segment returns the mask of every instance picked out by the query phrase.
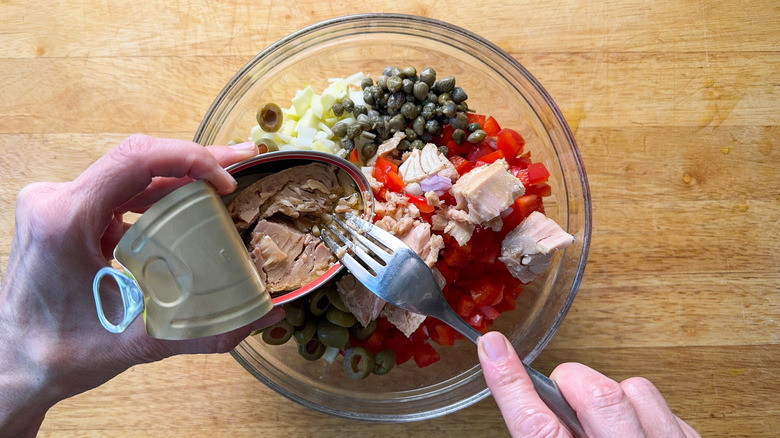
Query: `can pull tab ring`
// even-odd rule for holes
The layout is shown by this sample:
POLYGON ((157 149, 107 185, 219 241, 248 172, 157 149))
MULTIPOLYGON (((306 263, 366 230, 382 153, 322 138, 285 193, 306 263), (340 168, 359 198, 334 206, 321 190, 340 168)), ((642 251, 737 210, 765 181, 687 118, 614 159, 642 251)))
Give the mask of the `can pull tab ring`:
POLYGON ((144 306, 142 293, 137 284, 133 279, 122 272, 110 267, 102 267, 96 274, 93 281, 93 290, 97 313, 100 322, 107 331, 114 333, 121 333, 129 326, 142 311, 144 306), (117 283, 122 300, 123 310, 122 320, 116 325, 111 323, 107 318, 104 312, 100 296, 99 288, 102 278, 107 275, 112 277, 117 283))

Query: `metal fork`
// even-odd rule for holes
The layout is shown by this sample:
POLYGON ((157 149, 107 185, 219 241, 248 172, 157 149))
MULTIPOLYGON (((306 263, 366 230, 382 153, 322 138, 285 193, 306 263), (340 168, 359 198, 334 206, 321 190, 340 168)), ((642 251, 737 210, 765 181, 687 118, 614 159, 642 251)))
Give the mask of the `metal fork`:
MULTIPOLYGON (((447 303, 431 270, 419 256, 402 241, 390 233, 348 212, 343 219, 335 215, 328 216, 321 225, 320 238, 355 277, 369 290, 386 301, 398 307, 412 312, 434 317, 448 324, 476 345, 481 334, 462 319, 447 303), (337 243, 334 237, 342 243, 337 243)), ((524 363, 525 368, 539 396, 576 438, 586 438, 585 433, 574 411, 564 398, 553 381, 524 363)))

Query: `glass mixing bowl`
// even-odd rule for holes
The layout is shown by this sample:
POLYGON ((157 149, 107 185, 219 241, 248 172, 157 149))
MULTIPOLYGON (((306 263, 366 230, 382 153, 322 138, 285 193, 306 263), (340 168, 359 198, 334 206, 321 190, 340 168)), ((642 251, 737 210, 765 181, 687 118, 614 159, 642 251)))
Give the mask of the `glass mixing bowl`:
MULTIPOLYGON (((296 90, 308 84, 320 92, 328 86, 328 78, 345 77, 360 71, 375 77, 387 66, 434 67, 440 77, 452 75, 469 96, 469 107, 479 113, 492 115, 502 126, 517 129, 526 139, 525 151, 531 151, 533 160, 543 162, 550 172, 551 197, 545 198, 545 213, 576 238, 574 244, 556 254, 550 267, 525 288, 514 311, 505 312, 492 327, 508 336, 522 359, 530 364, 552 338, 571 305, 583 275, 588 251, 591 225, 590 195, 584 167, 573 137, 559 109, 538 81, 510 55, 478 35, 444 22, 421 17, 392 14, 366 14, 332 19, 297 31, 260 52, 234 76, 210 106, 193 140, 201 144, 226 144, 234 138, 247 138, 255 122, 257 106, 270 101, 286 106, 296 90)), ((323 360, 309 362, 298 355, 295 341, 281 346, 266 345, 257 337, 249 337, 231 353, 257 379, 284 396, 314 410, 338 416, 369 421, 394 422, 422 420, 453 412, 485 398, 489 393, 479 366, 475 347, 467 341, 457 341, 454 346, 438 347, 441 361, 421 369, 411 360, 385 375, 350 381, 340 366, 340 357, 332 365, 323 360)))

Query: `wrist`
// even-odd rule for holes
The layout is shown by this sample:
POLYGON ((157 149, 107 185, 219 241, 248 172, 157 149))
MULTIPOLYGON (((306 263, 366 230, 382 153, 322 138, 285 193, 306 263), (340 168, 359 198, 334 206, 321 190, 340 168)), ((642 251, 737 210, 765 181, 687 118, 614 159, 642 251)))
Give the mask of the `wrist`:
POLYGON ((60 391, 54 383, 51 374, 33 359, 28 345, 23 345, 17 340, 13 340, 13 333, 19 329, 0 317, 0 353, 0 419, 0 436, 6 436, 35 437, 47 411, 60 399, 60 391))

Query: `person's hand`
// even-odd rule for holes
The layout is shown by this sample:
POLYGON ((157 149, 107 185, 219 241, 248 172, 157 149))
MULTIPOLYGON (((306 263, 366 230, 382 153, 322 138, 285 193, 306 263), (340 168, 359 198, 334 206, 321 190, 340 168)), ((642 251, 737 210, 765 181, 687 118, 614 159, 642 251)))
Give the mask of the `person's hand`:
MULTIPOLYGON (((72 182, 56 183, 33 183, 18 194, 13 240, 8 263, 0 292, 0 433, 4 437, 23 433, 22 425, 33 435, 48 408, 60 400, 100 385, 135 364, 155 361, 175 354, 228 352, 252 331, 272 324, 283 318, 283 311, 277 309, 250 325, 226 334, 188 341, 165 341, 152 338, 146 334, 143 322, 140 317, 122 334, 109 333, 99 324, 91 287, 95 273, 110 262, 112 251, 128 227, 121 218, 128 211, 141 212, 176 188, 196 179, 205 179, 221 194, 231 193, 236 187, 235 180, 222 167, 255 155, 258 149, 252 144, 203 147, 191 142, 133 135, 103 156, 72 182)), ((105 309, 122 308, 117 294, 103 299, 105 309)))
MULTIPOLYGON (((575 363, 565 363, 557 367, 550 376, 576 413, 589 438, 632 438, 636 437, 681 438, 701 437, 693 428, 673 414, 661 394, 652 383, 643 378, 633 377, 619 383, 586 366, 575 363)), ((480 338, 478 353, 487 384, 500 409, 512 437, 557 438, 572 437, 566 429, 538 396, 520 360, 508 340, 499 332, 489 332, 480 338)))

